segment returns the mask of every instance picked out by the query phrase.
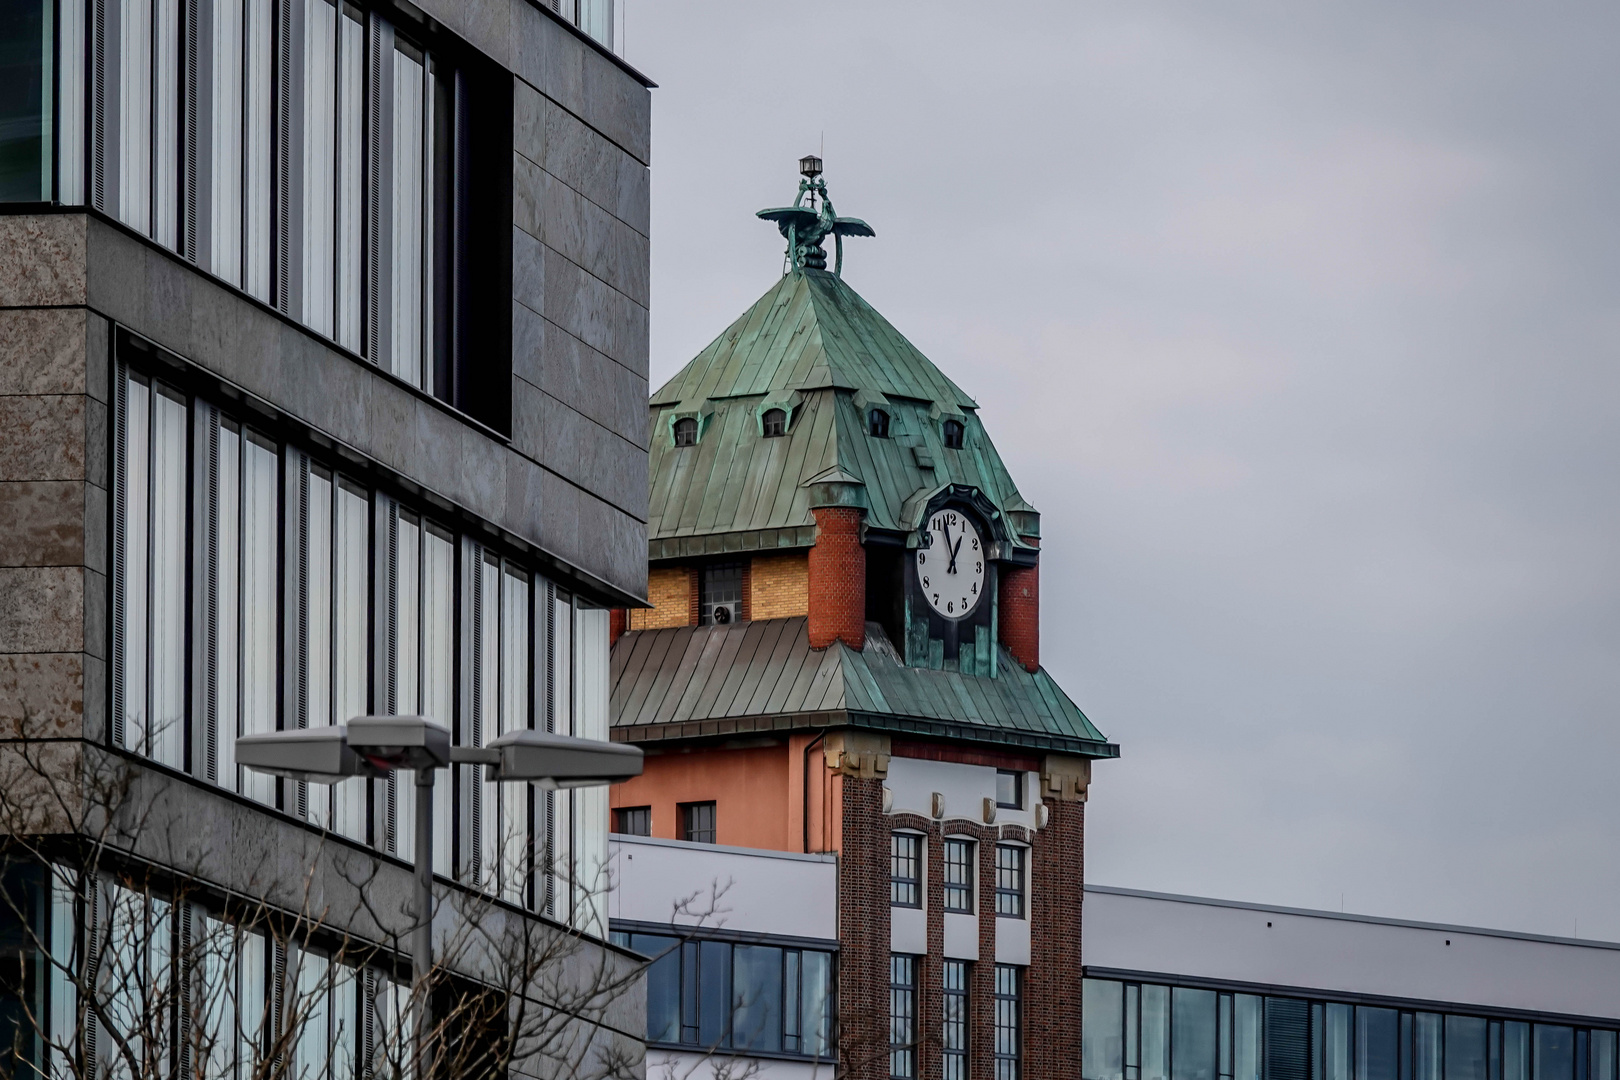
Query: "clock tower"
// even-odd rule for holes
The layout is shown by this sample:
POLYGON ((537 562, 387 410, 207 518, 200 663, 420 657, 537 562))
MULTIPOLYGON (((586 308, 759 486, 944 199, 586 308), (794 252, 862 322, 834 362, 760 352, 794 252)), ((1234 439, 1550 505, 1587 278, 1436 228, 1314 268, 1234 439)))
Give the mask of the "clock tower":
MULTIPOLYGON (((978 404, 843 280, 844 240, 875 235, 865 221, 836 214, 817 158, 804 159, 794 204, 759 212, 787 241, 784 275, 650 399, 649 607, 616 612, 611 674, 613 737, 647 749, 645 775, 612 790, 619 831, 686 845, 838 856, 837 1023, 819 1051, 800 1028, 771 1035, 764 1046, 835 1059, 852 1079, 1079 1077, 1080 902, 1084 809, 1093 762, 1119 753, 1039 663, 1040 515, 1021 495, 982 423, 978 404)), ((702 1033, 732 1030, 682 1021, 651 1040, 650 1054, 704 1053, 702 1033)), ((782 949, 804 948, 802 931, 783 930, 782 949)))

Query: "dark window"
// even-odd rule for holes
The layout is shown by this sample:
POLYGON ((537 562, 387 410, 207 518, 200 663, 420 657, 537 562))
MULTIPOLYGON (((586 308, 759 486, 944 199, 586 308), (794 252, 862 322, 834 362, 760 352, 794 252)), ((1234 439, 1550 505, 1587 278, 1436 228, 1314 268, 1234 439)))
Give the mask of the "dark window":
POLYGON ((996 849, 996 915, 1023 918, 1025 914, 1024 889, 1027 848, 1009 845, 998 845, 996 849))
POLYGON ((995 968, 994 995, 994 1046, 995 1080, 1019 1080, 1021 1073, 1021 969, 1015 966, 998 964, 995 968))
POLYGON ((716 803, 711 802, 687 803, 678 805, 681 827, 681 838, 686 841, 702 843, 716 843, 716 803))
POLYGON ((1448 1015, 1445 1024, 1445 1080, 1487 1080, 1487 1021, 1482 1018, 1448 1015))
POLYGON ((1024 809, 1025 774, 1020 770, 997 770, 996 783, 996 801, 998 807, 1017 809, 1024 809))
POLYGON ((50 41, 50 23, 45 14, 48 5, 38 0, 7 4, 7 18, 0 26, 0 46, 7 58, 6 77, 0 84, 0 130, 5 131, 3 165, 0 169, 0 201, 41 202, 52 198, 49 178, 50 154, 47 120, 52 106, 42 90, 50 70, 42 41, 50 41))
MULTIPOLYGON (((1397 1080, 1399 1013, 1393 1009, 1361 1006, 1356 1009, 1356 1080, 1397 1080)), ((1246 1076, 1242 1080, 1252 1080, 1246 1076)))
POLYGON ((650 824, 651 814, 650 805, 641 807, 619 808, 614 810, 614 832, 627 835, 650 836, 650 824))
POLYGON ((944 910, 950 912, 973 913, 974 882, 976 877, 975 843, 969 840, 948 838, 943 841, 943 865, 944 877, 943 904, 944 910))
POLYGON ((963 444, 964 427, 961 422, 954 420, 946 420, 943 425, 942 436, 945 448, 952 449, 961 449, 963 444))
POLYGON ((890 419, 888 413, 880 409, 873 408, 867 413, 868 432, 872 437, 881 438, 888 438, 890 419))
POLYGON ((697 445, 697 423, 695 419, 689 418, 676 419, 673 429, 675 447, 687 447, 697 445))
POLYGON ((773 408, 766 411, 762 416, 763 435, 767 438, 781 437, 786 434, 787 416, 785 410, 773 408))
POLYGON ((1115 981, 1084 979, 1082 991, 1083 1042, 1082 1055, 1082 1077, 1086 1080, 1124 1080, 1124 1004, 1122 983, 1115 981))
POLYGON ((912 1080, 917 1076, 916 1063, 916 957, 891 953, 891 990, 890 1075, 893 1080, 912 1080))
POLYGON ((648 1042, 690 1046, 723 1047, 826 1058, 830 1053, 832 964, 829 952, 706 941, 681 942, 671 936, 614 934, 614 941, 652 958, 647 970, 647 1036, 648 1042))
POLYGON ((702 569, 701 578, 699 621, 700 625, 723 625, 740 621, 743 586, 744 567, 742 563, 723 563, 706 566, 702 569))
POLYGON ((942 966, 943 994, 943 1011, 941 1029, 942 1073, 943 1080, 968 1080, 968 1038, 969 1027, 968 966, 965 961, 946 960, 942 966))
POLYGON ((921 835, 896 832, 891 834, 891 906, 920 907, 921 835))
POLYGON ((1172 990, 1172 1080, 1216 1080, 1217 1030, 1217 995, 1214 991, 1177 987, 1172 990))
MULTIPOLYGON (((1536 1024, 1533 1031, 1534 1051, 1533 1056, 1534 1080, 1571 1080, 1574 1076, 1574 1033, 1572 1028, 1563 1026, 1536 1024)), ((1420 1022, 1425 1014, 1419 1014, 1420 1022)))

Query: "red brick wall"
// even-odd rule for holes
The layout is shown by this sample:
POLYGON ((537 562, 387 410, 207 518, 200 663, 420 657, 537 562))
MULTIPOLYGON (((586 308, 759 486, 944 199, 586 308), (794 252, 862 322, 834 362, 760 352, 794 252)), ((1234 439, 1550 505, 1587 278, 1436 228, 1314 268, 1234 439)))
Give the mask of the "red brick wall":
POLYGON ((809 603, 808 624, 809 642, 812 648, 825 648, 837 639, 856 649, 864 648, 865 608, 865 553, 860 541, 861 510, 842 507, 813 508, 817 526, 817 539, 809 554, 809 603))
POLYGON ((889 819, 882 811, 882 780, 845 776, 837 779, 844 787, 839 889, 840 923, 839 991, 838 996, 840 1077, 846 1080, 884 1080, 888 1077, 890 916, 889 895, 889 819))
POLYGON ((1031 878, 1032 962, 1026 974, 1024 1001, 1024 1048, 1025 1076, 1031 1079, 1081 1076, 1081 913, 1083 889, 1083 846, 1084 802, 1047 799, 1048 824, 1033 835, 1031 878))
POLYGON ((620 636, 625 632, 628 619, 628 609, 615 608, 610 610, 610 647, 617 642, 620 636))
MULTIPOLYGON (((1039 564, 1026 568, 1002 567, 1000 572, 998 603, 999 639, 1025 668, 1032 672, 1039 669, 1039 564)), ((1038 545, 1038 538, 1025 537, 1025 542, 1038 545)))

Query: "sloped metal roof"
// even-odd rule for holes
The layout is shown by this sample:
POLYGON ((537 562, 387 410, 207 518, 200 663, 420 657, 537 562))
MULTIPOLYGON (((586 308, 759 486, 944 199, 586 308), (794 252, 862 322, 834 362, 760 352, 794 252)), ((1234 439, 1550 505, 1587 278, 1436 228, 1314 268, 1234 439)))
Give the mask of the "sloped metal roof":
POLYGON ((1003 649, 998 676, 993 678, 905 666, 877 623, 867 623, 867 646, 860 652, 837 643, 823 650, 810 649, 805 617, 723 625, 626 632, 614 646, 611 663, 613 738, 624 742, 695 738, 845 725, 1103 757, 1118 757, 1118 748, 1108 742, 1044 670, 1029 673, 1003 649))
POLYGON ((998 508, 1027 509, 975 412, 977 405, 836 274, 802 269, 787 274, 729 328, 651 398, 649 539, 652 559, 809 544, 813 538, 806 482, 835 468, 865 483, 869 527, 905 531, 917 526, 909 517, 915 494, 953 483, 978 487, 998 508), (761 433, 759 414, 773 405, 791 412, 787 436, 767 439, 761 433), (699 420, 700 435, 695 446, 674 447, 671 424, 682 415, 699 420), (890 413, 890 438, 868 436, 864 416, 873 405, 890 413), (941 423, 945 417, 960 419, 965 428, 963 449, 944 448, 941 423))

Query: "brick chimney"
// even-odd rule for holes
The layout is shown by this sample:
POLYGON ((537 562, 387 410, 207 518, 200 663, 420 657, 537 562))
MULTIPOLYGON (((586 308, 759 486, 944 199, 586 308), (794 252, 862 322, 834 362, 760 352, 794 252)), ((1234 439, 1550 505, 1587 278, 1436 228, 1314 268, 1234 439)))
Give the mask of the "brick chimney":
MULTIPOLYGON (((1033 672, 1039 669, 1039 562, 1034 567, 1003 567, 1000 574, 998 598, 999 639, 1026 670, 1033 672)), ((1038 548, 1039 536, 1023 536, 1022 541, 1038 548)))
POLYGON ((827 506, 812 508, 817 527, 816 541, 808 554, 808 618, 809 642, 812 648, 825 648, 838 639, 854 649, 864 648, 865 608, 865 553, 860 541, 860 527, 865 510, 848 506, 827 506))

